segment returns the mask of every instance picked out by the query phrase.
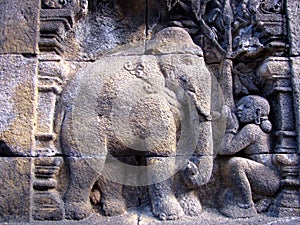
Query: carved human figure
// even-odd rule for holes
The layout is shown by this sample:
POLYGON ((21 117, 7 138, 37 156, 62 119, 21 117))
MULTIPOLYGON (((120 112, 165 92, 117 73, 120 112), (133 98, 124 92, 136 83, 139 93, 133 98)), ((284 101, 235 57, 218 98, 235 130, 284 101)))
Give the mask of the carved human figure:
POLYGON ((218 155, 231 156, 225 163, 224 169, 222 167, 223 178, 226 185, 227 186, 222 196, 222 206, 221 211, 224 215, 236 218, 254 216, 265 208, 255 208, 253 200, 254 196, 260 196, 261 203, 267 199, 266 196, 273 196, 278 189, 280 181, 279 176, 272 162, 272 156, 270 153, 270 146, 269 133, 272 127, 268 117, 270 107, 267 100, 262 97, 253 95, 244 97, 237 103, 236 114, 226 107, 223 112, 227 115, 227 129, 222 141, 221 149, 218 155))

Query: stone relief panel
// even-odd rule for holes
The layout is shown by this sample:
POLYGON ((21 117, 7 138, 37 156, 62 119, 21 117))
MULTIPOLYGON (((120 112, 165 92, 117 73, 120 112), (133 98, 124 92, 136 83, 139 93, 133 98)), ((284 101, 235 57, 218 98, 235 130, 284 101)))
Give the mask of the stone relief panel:
MULTIPOLYGON (((40 21, 28 32, 30 39, 10 50, 7 40, 0 48, 1 67, 0 76, 2 90, 0 96, 5 107, 1 111, 1 126, 0 155, 3 160, 1 167, 16 167, 16 174, 0 173, 2 181, 8 181, 0 191, 1 197, 0 222, 29 222, 49 220, 88 220, 96 214, 104 218, 126 218, 126 223, 133 224, 128 212, 134 212, 134 223, 148 222, 144 217, 147 213, 151 221, 168 220, 188 221, 192 224, 199 220, 214 224, 224 220, 224 216, 232 218, 233 223, 239 223, 239 217, 254 223, 259 216, 264 221, 271 221, 270 217, 300 216, 299 187, 299 118, 298 89, 297 28, 297 1, 285 2, 281 0, 164 0, 160 1, 78 0, 41 0, 30 4, 30 8, 40 15, 40 21), (9 202, 14 191, 23 192, 15 197, 15 204, 19 204, 20 195, 25 201, 18 211, 9 202), (14 190, 12 186, 17 178, 27 180, 14 190), (218 220, 204 214, 211 209, 215 210, 218 220), (12 121, 17 121, 17 127, 9 127, 12 121), (39 34, 31 35, 39 26, 39 34)), ((0 21, 5 25, 8 17, 0 17, 0 21)))

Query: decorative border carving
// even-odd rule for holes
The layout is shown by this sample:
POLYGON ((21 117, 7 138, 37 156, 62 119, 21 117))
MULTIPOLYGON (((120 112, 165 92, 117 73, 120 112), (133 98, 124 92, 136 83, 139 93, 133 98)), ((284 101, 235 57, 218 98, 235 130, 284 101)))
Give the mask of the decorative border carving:
POLYGON ((56 54, 63 55, 64 50, 64 46, 61 44, 62 40, 66 33, 68 31, 74 26, 76 21, 82 17, 87 14, 88 6, 88 0, 43 0, 41 6, 42 8, 40 14, 40 36, 39 47, 41 51, 51 52, 55 52, 56 54))

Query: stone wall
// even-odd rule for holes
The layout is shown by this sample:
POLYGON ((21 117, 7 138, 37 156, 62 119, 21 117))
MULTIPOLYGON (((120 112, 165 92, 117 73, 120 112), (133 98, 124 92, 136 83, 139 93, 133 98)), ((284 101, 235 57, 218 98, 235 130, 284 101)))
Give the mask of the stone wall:
POLYGON ((30 221, 31 215, 32 182, 32 153, 34 142, 34 134, 36 117, 37 81, 38 63, 37 56, 38 52, 40 1, 1 1, 1 15, 0 54, 1 106, 1 172, 1 217, 0 222, 12 221, 17 222, 26 222, 30 221))
MULTIPOLYGON (((180 220, 183 215, 199 216, 203 208, 220 210, 224 215, 234 217, 258 217, 258 213, 274 217, 300 216, 300 181, 299 177, 300 131, 300 57, 299 4, 297 0, 232 1, 226 0, 199 1, 143 0, 29 0, 23 1, 5 0, 0 2, 0 158, 0 178, 2 185, 0 189, 0 222, 28 222, 49 220, 82 219, 90 214, 89 206, 99 214, 116 215, 132 209, 143 215, 143 208, 151 207, 153 215, 163 220, 180 220), (226 189, 237 185, 225 177, 228 159, 236 156, 241 158, 272 157, 280 182, 280 188, 259 204, 261 198, 251 194, 256 208, 236 205, 235 196, 219 195, 226 189), (237 154, 225 152, 230 143, 246 126, 235 119, 240 115, 234 110, 245 96, 260 96, 268 101, 271 111, 261 117, 271 123, 270 142, 261 142, 267 147, 270 143, 270 152, 246 153, 253 150, 243 149, 237 154), (131 98, 127 96, 122 104, 122 91, 127 94, 147 96, 159 92, 160 98, 150 97, 133 111, 129 125, 141 140, 154 135, 159 145, 149 141, 148 152, 141 154, 132 143, 127 131, 117 141, 112 138, 113 134, 123 131, 123 125, 116 131, 111 131, 108 127, 117 120, 109 112, 110 107, 120 104, 126 113, 126 101, 131 98), (107 91, 97 93, 97 119, 85 118, 76 131, 73 119, 79 83, 88 82, 94 75, 107 91), (159 164, 173 168, 173 160, 183 167, 163 182, 135 184, 123 181, 131 178, 137 182, 137 176, 133 179, 126 171, 139 166, 144 167, 159 164), (85 144, 84 148, 98 143, 107 151, 92 152, 91 147, 87 156, 81 149, 76 133, 87 133, 80 142, 85 144), (122 182, 106 178, 113 173, 116 159, 129 166, 123 168, 122 182), (190 154, 172 151, 182 145, 181 138, 186 149, 194 148, 190 154), (222 204, 216 203, 223 197, 233 209, 223 210, 222 204), (108 130, 95 129, 91 122, 103 126, 108 130), (133 81, 131 75, 144 82, 133 81), (190 129, 186 129, 184 121, 188 121, 190 129), (174 146, 168 140, 177 140, 174 146)), ((256 181, 261 174, 253 171, 248 173, 246 183, 256 181)), ((159 166, 155 174, 170 173, 159 166)), ((265 193, 262 189, 257 191, 259 195, 265 193)), ((93 81, 89 88, 95 88, 93 81)))

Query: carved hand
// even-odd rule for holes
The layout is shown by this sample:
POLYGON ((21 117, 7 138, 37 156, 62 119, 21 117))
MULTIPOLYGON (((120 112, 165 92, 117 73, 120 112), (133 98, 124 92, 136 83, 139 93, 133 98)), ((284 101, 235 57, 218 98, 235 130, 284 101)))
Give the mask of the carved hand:
POLYGON ((203 185, 207 182, 207 180, 204 175, 200 173, 197 165, 194 163, 190 161, 189 160, 186 166, 185 166, 181 172, 182 174, 183 180, 184 180, 186 185, 190 188, 195 188, 199 187, 203 185))

